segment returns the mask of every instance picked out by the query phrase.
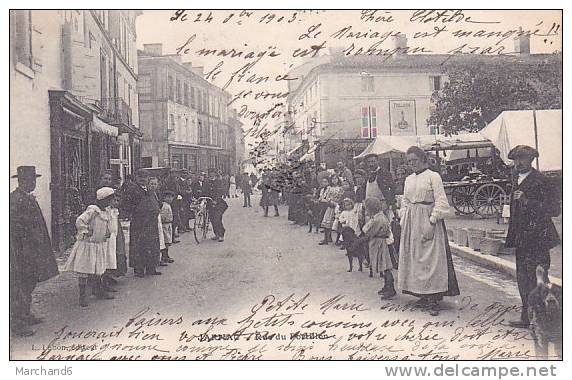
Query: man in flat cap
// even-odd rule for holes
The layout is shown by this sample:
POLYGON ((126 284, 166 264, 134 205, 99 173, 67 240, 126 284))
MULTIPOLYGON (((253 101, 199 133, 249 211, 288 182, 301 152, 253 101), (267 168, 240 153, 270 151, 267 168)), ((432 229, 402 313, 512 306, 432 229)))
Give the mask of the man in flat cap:
POLYGON ((540 155, 534 148, 523 145, 518 145, 509 152, 508 158, 514 161, 513 184, 513 190, 510 203, 510 219, 506 247, 516 247, 516 260, 517 282, 523 307, 520 320, 511 321, 510 326, 518 328, 525 328, 529 327, 528 304, 528 295, 536 287, 536 266, 542 266, 547 274, 550 264, 550 249, 560 244, 560 238, 551 218, 560 215, 560 203, 550 182, 547 178, 532 167, 532 161, 540 155))
POLYGON ((59 274, 45 220, 35 197, 31 193, 36 189, 36 178, 42 176, 36 173, 35 166, 21 166, 16 169, 18 173, 11 178, 18 178, 18 188, 10 194, 9 227, 10 225, 9 242, 10 260, 9 264, 10 286, 10 327, 13 334, 20 336, 31 336, 34 332, 28 327, 43 321, 31 313, 32 292, 38 283, 49 279, 59 274))

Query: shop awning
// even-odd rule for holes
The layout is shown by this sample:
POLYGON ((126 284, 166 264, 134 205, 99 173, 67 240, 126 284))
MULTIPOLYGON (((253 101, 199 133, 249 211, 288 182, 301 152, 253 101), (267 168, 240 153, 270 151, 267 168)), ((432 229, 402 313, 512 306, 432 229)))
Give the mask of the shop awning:
POLYGON ((302 162, 314 161, 315 159, 315 152, 317 149, 318 145, 314 145, 313 147, 309 149, 307 153, 302 156, 299 161, 302 162))
POLYGON ((410 146, 417 146, 428 151, 442 150, 451 151, 470 149, 479 149, 492 147, 492 143, 479 133, 466 133, 452 136, 436 135, 404 136, 379 136, 359 155, 353 158, 362 158, 369 154, 383 155, 391 153, 405 153, 410 146))
POLYGON ((297 153, 303 146, 303 144, 299 144, 285 154, 287 155, 285 156, 290 157, 297 153))
POLYGON ((117 137, 119 132, 117 127, 106 123, 94 115, 93 118, 92 129, 99 132, 112 136, 117 137))
POLYGON ((509 151, 517 145, 526 145, 536 148, 539 153, 539 157, 533 165, 537 166, 540 171, 553 171, 562 170, 562 109, 555 110, 536 110, 504 111, 500 115, 481 131, 482 135, 491 140, 498 150, 503 161, 508 164, 513 162, 507 158, 509 151))

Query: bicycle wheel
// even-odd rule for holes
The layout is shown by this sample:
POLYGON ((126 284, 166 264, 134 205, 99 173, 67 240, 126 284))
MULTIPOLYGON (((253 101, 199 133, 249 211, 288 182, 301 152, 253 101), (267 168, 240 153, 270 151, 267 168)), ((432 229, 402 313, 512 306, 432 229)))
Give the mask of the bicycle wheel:
POLYGON ((203 213, 199 211, 197 211, 195 216, 194 223, 193 232, 195 240, 198 244, 200 244, 200 240, 202 237, 202 233, 203 217, 203 213))
POLYGON ((208 212, 205 208, 205 210, 202 216, 203 221, 202 228, 202 240, 207 239, 209 230, 210 230, 210 222, 208 212))

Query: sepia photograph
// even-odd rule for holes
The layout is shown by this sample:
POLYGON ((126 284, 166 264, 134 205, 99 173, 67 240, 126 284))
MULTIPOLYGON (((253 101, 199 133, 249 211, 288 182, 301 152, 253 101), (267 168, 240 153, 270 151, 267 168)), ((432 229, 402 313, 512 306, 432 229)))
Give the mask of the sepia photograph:
MULTIPOLYGON (((9 10, 9 354, 9 361, 134 360, 397 361, 528 361, 536 366, 510 376, 543 376, 555 370, 548 361, 563 361, 563 37, 563 10, 422 10, 321 10, 215 9, 211 10, 13 9, 9 10)), ((396 363, 385 376, 411 375, 396 363)))

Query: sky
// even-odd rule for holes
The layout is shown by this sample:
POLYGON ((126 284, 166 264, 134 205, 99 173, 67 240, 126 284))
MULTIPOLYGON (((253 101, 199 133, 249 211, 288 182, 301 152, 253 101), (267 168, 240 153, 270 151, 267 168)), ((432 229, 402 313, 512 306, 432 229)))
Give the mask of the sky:
MULTIPOLYGON (((305 59, 297 56, 306 52, 309 58, 315 51, 310 46, 319 46, 317 55, 328 54, 328 48, 347 48, 353 43, 355 47, 367 47, 379 42, 378 48, 391 49, 391 39, 387 36, 398 33, 405 34, 408 39, 408 46, 422 48, 429 53, 447 54, 458 49, 466 53, 473 47, 478 48, 473 53, 480 54, 488 49, 488 54, 510 53, 514 51, 513 38, 486 37, 488 32, 500 32, 515 31, 519 29, 537 31, 531 38, 531 53, 549 53, 562 50, 562 37, 561 32, 562 16, 560 11, 470 11, 454 12, 376 11, 375 13, 357 10, 343 11, 223 11, 186 11, 174 21, 175 11, 144 11, 137 19, 137 45, 141 50, 146 43, 163 43, 163 54, 176 54, 178 47, 183 61, 191 61, 194 66, 203 66, 206 74, 214 69, 217 75, 208 79, 217 86, 224 87, 232 95, 252 91, 250 95, 235 101, 232 106, 238 110, 264 112, 284 100, 268 99, 254 99, 254 94, 264 91, 273 92, 287 92, 287 81, 278 79, 305 59), (233 49, 244 53, 234 58, 213 55, 201 56, 197 52, 204 49, 233 49), (352 32, 362 32, 362 38, 347 38, 348 32, 341 38, 336 38, 342 29, 350 26, 352 32), (455 32, 474 32, 484 31, 481 37, 455 37, 455 32), (248 65, 241 80, 233 73, 248 65), (251 59, 244 57, 251 51, 251 59)), ((247 129, 251 121, 243 119, 247 129)))

